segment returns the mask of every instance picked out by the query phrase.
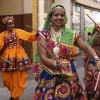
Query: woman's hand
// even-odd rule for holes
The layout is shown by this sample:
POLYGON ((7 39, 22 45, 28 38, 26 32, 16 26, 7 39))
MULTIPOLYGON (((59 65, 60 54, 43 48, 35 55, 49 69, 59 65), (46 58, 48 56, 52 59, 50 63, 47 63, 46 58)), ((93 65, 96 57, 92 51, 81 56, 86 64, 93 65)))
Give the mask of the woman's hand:
POLYGON ((98 24, 95 24, 95 29, 100 32, 100 28, 98 24))
POLYGON ((63 66, 63 64, 61 62, 57 61, 56 60, 57 66, 57 67, 60 71, 63 66))

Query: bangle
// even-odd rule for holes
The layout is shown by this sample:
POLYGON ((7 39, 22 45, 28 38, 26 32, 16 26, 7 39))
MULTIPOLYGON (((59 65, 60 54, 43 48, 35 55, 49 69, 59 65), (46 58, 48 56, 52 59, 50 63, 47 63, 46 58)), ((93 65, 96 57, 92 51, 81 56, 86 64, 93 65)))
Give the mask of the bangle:
POLYGON ((94 56, 93 59, 95 62, 95 63, 100 60, 98 56, 94 56))
POLYGON ((54 67, 57 68, 57 64, 55 60, 54 63, 54 67))

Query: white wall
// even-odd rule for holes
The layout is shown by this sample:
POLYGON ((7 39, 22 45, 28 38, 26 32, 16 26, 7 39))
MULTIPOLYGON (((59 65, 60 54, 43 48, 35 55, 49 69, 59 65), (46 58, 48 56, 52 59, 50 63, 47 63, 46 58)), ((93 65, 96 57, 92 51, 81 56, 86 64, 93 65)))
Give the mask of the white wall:
POLYGON ((70 17, 71 5, 71 1, 69 0, 55 0, 55 4, 56 3, 63 5, 66 11, 66 12, 68 19, 68 23, 65 25, 70 28, 71 26, 70 19, 71 21, 70 17))
POLYGON ((43 29, 44 21, 44 2, 43 1, 45 0, 38 0, 38 30, 42 30, 43 29))

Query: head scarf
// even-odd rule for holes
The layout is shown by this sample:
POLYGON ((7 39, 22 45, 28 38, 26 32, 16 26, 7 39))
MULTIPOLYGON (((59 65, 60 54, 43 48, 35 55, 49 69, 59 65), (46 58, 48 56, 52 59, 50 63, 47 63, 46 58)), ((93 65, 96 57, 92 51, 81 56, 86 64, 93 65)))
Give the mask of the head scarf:
POLYGON ((14 22, 14 17, 12 16, 7 16, 2 19, 3 24, 15 23, 14 22))
MULTIPOLYGON (((53 4, 52 4, 48 12, 47 17, 45 21, 43 29, 51 28, 50 27, 50 16, 49 18, 50 13, 52 10, 54 8, 58 6, 64 7, 63 6, 55 3, 53 4)), ((64 26, 66 24, 68 20, 67 19, 66 12, 65 14, 63 24, 64 26)))

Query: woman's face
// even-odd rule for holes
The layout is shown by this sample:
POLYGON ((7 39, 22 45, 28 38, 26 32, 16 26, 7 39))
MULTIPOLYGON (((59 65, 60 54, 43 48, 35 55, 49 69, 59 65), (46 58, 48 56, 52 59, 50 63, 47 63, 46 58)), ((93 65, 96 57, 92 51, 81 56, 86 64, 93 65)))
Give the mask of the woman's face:
POLYGON ((50 20, 52 23, 52 27, 61 27, 63 24, 65 12, 63 9, 55 9, 50 18, 50 20))

